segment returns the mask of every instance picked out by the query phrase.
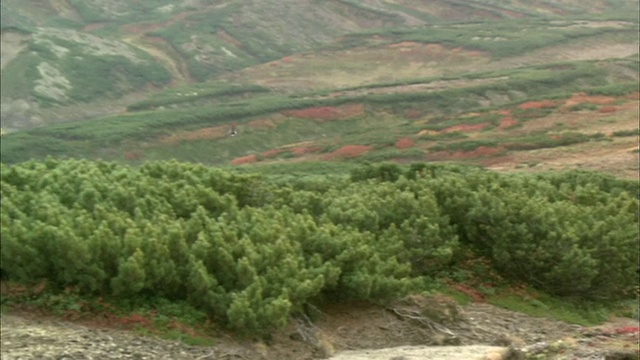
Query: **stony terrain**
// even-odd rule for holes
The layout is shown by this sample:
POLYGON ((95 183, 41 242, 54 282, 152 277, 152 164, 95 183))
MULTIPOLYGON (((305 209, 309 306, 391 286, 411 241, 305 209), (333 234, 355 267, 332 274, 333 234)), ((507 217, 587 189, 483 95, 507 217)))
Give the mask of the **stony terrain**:
POLYGON ((267 342, 236 338, 223 334, 217 336, 215 347, 188 346, 180 342, 142 336, 134 331, 110 328, 89 320, 74 323, 51 317, 22 313, 2 316, 2 359, 198 359, 297 359, 331 358, 338 360, 383 359, 405 360, 426 358, 459 360, 478 359, 608 359, 613 360, 636 359, 638 355, 638 322, 632 319, 615 319, 601 326, 588 328, 543 318, 537 318, 506 310, 484 303, 473 303, 461 308, 444 301, 415 297, 400 301, 387 307, 358 304, 339 306, 326 309, 322 319, 312 324, 306 321, 294 321, 285 329, 277 333, 267 342), (423 315, 428 304, 442 316, 429 313, 437 322, 423 315))

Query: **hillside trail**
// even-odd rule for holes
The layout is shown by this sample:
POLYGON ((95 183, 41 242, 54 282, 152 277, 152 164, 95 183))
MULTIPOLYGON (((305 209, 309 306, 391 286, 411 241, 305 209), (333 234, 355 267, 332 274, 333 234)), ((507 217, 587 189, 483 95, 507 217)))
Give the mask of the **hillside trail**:
POLYGON ((403 300, 386 307, 364 304, 342 304, 323 309, 321 318, 313 323, 305 319, 292 320, 286 328, 273 334, 269 341, 245 339, 223 333, 216 335, 215 346, 191 346, 180 342, 144 336, 134 331, 115 328, 96 319, 88 319, 72 322, 59 318, 23 312, 1 315, 2 360, 23 359, 194 359, 299 360, 325 358, 337 360, 408 360, 417 359, 480 360, 502 360, 533 358, 562 360, 577 359, 592 359, 621 360, 638 358, 638 320, 618 318, 596 327, 583 327, 545 318, 537 318, 503 309, 484 303, 472 303, 463 307, 453 306, 446 302, 415 297, 403 300), (438 309, 437 322, 421 316, 426 309, 438 309))

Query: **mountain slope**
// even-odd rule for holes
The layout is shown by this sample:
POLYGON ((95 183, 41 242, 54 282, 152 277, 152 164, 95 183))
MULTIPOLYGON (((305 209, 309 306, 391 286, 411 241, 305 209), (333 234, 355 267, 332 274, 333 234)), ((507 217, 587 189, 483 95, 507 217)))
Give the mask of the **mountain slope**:
MULTIPOLYGON (((10 135, 3 137, 3 162, 14 162, 47 155, 100 157, 122 161, 174 157, 213 164, 273 159, 281 161, 308 159, 283 150, 303 141, 314 158, 336 158, 329 155, 347 145, 366 146, 369 160, 434 158, 433 154, 469 141, 477 135, 424 135, 426 131, 439 132, 450 126, 490 123, 479 135, 510 137, 508 132, 499 132, 499 112, 515 111, 528 100, 551 99, 557 105, 534 115, 535 119, 567 111, 561 104, 580 92, 613 96, 619 108, 596 116, 618 122, 617 110, 623 111, 633 101, 638 79, 638 21, 633 17, 637 3, 630 1, 432 1, 333 0, 329 1, 188 1, 178 4, 161 0, 149 2, 51 0, 39 8, 27 2, 9 1, 2 2, 2 129, 10 135), (397 140, 407 138, 416 144, 405 150, 393 148, 397 140), (236 126, 242 136, 230 139, 226 133, 236 126), (484 114, 470 123, 469 116, 484 114)), ((580 111, 598 114, 601 106, 586 101, 580 111)), ((582 130, 555 125, 555 132, 582 130)), ((632 130, 627 124, 617 131, 632 130)), ((462 147, 474 150, 471 143, 462 147)))

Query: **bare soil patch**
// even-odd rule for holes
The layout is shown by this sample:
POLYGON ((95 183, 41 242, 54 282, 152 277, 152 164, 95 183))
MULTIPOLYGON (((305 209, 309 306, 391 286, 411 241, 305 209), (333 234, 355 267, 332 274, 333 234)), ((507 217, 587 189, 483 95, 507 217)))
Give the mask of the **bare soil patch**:
POLYGON ((607 105, 616 102, 617 98, 610 96, 598 96, 588 95, 585 93, 576 93, 564 103, 564 107, 569 107, 585 103, 591 104, 602 105, 607 105))
POLYGON ((501 130, 507 129, 516 125, 520 122, 512 117, 506 117, 501 120, 499 127, 501 130))
POLYGON ((129 330, 106 327, 90 319, 72 322, 53 317, 24 312, 2 316, 2 358, 27 360, 47 358, 84 359, 89 358, 112 359, 134 358, 143 359, 190 359, 207 360, 233 358, 252 360, 302 360, 324 358, 344 360, 379 359, 423 359, 427 358, 456 360, 505 359, 524 350, 533 355, 546 351, 551 359, 601 359, 612 354, 637 355, 638 328, 637 320, 619 318, 597 327, 584 327, 546 318, 533 317, 479 302, 460 307, 450 298, 435 295, 431 297, 411 296, 384 306, 361 303, 344 303, 325 306, 318 310, 317 318, 313 323, 307 319, 293 319, 284 329, 274 332, 268 341, 242 338, 220 331, 215 336, 215 345, 198 347, 178 342, 143 336, 129 330))
POLYGON ((545 109, 554 108, 560 105, 556 102, 549 100, 543 100, 541 101, 534 101, 526 102, 524 103, 519 105, 518 108, 525 110, 526 109, 545 109))
POLYGON ((398 149, 406 149, 414 147, 416 143, 415 142, 413 139, 409 138, 401 138, 403 139, 399 139, 395 144, 395 147, 398 149))
POLYGON ((253 154, 241 157, 236 158, 231 161, 231 164, 236 165, 240 165, 253 163, 258 162, 258 158, 257 155, 253 154))

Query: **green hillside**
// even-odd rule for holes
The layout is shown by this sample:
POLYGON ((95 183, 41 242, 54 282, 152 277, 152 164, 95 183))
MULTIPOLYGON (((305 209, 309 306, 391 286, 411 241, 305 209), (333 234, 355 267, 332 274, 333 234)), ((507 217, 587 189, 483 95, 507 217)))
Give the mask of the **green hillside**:
POLYGON ((493 156, 534 149, 570 146, 595 141, 600 148, 630 146, 632 138, 611 135, 615 131, 632 131, 629 109, 638 87, 638 21, 632 16, 635 2, 517 1, 430 2, 386 1, 188 1, 178 5, 166 1, 113 3, 97 1, 52 2, 39 7, 16 1, 3 1, 2 126, 4 132, 2 162, 11 163, 47 156, 98 158, 135 163, 148 159, 175 159, 221 165, 241 162, 346 159, 335 151, 359 145, 364 152, 345 157, 359 161, 414 161, 456 157, 456 151, 471 152, 478 148, 493 148, 493 156), (617 124, 612 131, 592 131, 568 126, 558 117, 568 113, 586 112, 595 129, 597 121, 617 124), (554 102, 543 109, 525 111, 517 107, 528 102, 542 100, 554 102), (583 92, 590 96, 609 96, 608 100, 590 98, 574 107, 572 97, 583 92), (546 139, 555 134, 571 134, 568 142, 546 139), (237 128, 241 136, 227 137, 230 129, 237 128), (412 146, 395 146, 401 140, 412 146))

